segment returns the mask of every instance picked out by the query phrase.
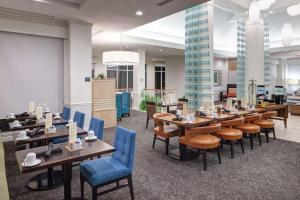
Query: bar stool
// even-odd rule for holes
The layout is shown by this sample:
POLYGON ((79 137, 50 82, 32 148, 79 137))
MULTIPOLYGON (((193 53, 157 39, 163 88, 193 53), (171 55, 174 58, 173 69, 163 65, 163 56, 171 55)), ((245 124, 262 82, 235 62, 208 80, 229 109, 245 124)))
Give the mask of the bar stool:
POLYGON ((154 136, 152 148, 156 147, 155 146, 155 143, 157 139, 163 142, 165 142, 166 145, 165 150, 166 155, 170 154, 169 153, 169 142, 170 138, 175 137, 180 135, 180 130, 177 126, 173 125, 165 125, 163 121, 157 118, 159 117, 168 116, 171 118, 175 118, 176 116, 170 113, 157 113, 153 115, 153 119, 155 123, 154 134, 154 136))
POLYGON ((221 130, 221 125, 222 124, 218 123, 217 124, 213 124, 205 127, 201 127, 191 128, 186 130, 185 136, 180 137, 179 142, 179 143, 198 150, 203 152, 203 161, 204 171, 206 170, 207 166, 207 150, 216 150, 218 157, 219 164, 221 164, 221 159, 219 151, 220 149, 220 140, 217 136, 211 135, 212 133, 216 133, 221 130))
POLYGON ((237 119, 229 120, 221 122, 222 128, 217 134, 218 137, 221 138, 221 148, 223 147, 224 139, 226 143, 230 145, 231 155, 232 160, 234 157, 234 147, 233 145, 234 141, 239 141, 241 145, 242 153, 244 153, 243 138, 243 133, 241 130, 237 129, 238 126, 243 124, 244 122, 244 118, 235 118, 237 119))
POLYGON ((254 121, 254 123, 260 126, 262 132, 266 134, 265 135, 267 143, 269 143, 269 137, 270 129, 273 133, 274 140, 275 138, 276 140, 275 131, 275 123, 272 119, 272 117, 276 117, 277 115, 277 111, 267 111, 269 112, 262 113, 262 118, 263 119, 254 121))
POLYGON ((246 116, 244 118, 244 124, 238 126, 237 128, 240 130, 247 136, 249 135, 250 138, 251 150, 253 150, 253 136, 256 135, 257 135, 259 140, 260 146, 261 146, 260 126, 259 126, 255 124, 254 125, 254 121, 260 120, 262 116, 261 114, 252 114, 254 115, 246 116))

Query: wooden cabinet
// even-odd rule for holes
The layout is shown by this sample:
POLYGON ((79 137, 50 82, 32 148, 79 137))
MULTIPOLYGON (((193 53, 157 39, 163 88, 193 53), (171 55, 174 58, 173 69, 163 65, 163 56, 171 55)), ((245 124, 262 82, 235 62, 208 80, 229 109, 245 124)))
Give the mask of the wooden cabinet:
POLYGON ((116 82, 115 79, 104 79, 102 80, 93 80, 92 83, 92 112, 94 117, 96 117, 100 118, 104 120, 104 126, 105 128, 114 127, 117 125, 116 110, 116 101, 115 86, 116 82))

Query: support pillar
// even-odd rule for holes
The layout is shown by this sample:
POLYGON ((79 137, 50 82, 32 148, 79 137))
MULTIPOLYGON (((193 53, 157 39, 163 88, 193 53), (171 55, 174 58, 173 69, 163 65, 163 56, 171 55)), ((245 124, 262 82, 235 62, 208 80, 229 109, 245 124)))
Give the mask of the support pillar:
POLYGON ((139 65, 135 66, 134 65, 133 80, 133 88, 132 97, 133 103, 132 101, 132 106, 134 110, 139 110, 139 105, 142 99, 141 95, 143 90, 145 89, 145 51, 143 50, 139 50, 138 52, 140 56, 140 60, 139 65))

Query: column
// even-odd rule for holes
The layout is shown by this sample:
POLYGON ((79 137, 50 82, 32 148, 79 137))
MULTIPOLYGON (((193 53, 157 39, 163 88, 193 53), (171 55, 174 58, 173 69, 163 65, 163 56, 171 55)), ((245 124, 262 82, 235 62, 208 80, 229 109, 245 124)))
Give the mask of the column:
POLYGON ((141 95, 143 90, 145 89, 145 52, 144 50, 140 50, 138 51, 140 58, 140 60, 139 65, 133 67, 133 90, 132 94, 133 102, 132 106, 134 110, 139 110, 139 105, 142 99, 141 95))
POLYGON ((263 20, 258 21, 260 22, 252 23, 248 20, 247 22, 246 20, 245 31, 245 50, 246 54, 245 59, 246 57, 245 79, 245 90, 247 95, 248 93, 248 88, 249 80, 253 80, 252 79, 256 80, 256 84, 259 85, 264 85, 264 30, 264 24, 263 20))
POLYGON ((280 59, 277 71, 277 80, 276 84, 282 86, 287 87, 287 77, 288 71, 287 73, 288 68, 287 59, 283 58, 281 59, 280 59))
POLYGON ((74 20, 69 20, 69 35, 68 40, 65 41, 65 54, 64 83, 64 104, 71 106, 71 116, 73 117, 75 111, 79 111, 85 113, 85 123, 84 127, 88 126, 91 116, 91 109, 92 105, 91 94, 91 76, 92 54, 91 31, 92 24, 74 20))
POLYGON ((189 101, 189 108, 194 109, 198 109, 202 105, 207 103, 213 104, 214 93, 213 92, 213 23, 213 1, 190 8, 186 10, 186 15, 185 46, 185 91, 186 97, 189 101))

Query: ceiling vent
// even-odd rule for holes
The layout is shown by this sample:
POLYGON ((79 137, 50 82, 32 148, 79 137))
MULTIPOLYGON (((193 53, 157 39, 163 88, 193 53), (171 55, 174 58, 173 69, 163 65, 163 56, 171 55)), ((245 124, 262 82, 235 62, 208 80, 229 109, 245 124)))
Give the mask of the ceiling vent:
POLYGON ((159 6, 163 6, 171 2, 176 1, 174 0, 164 0, 156 4, 159 6))

